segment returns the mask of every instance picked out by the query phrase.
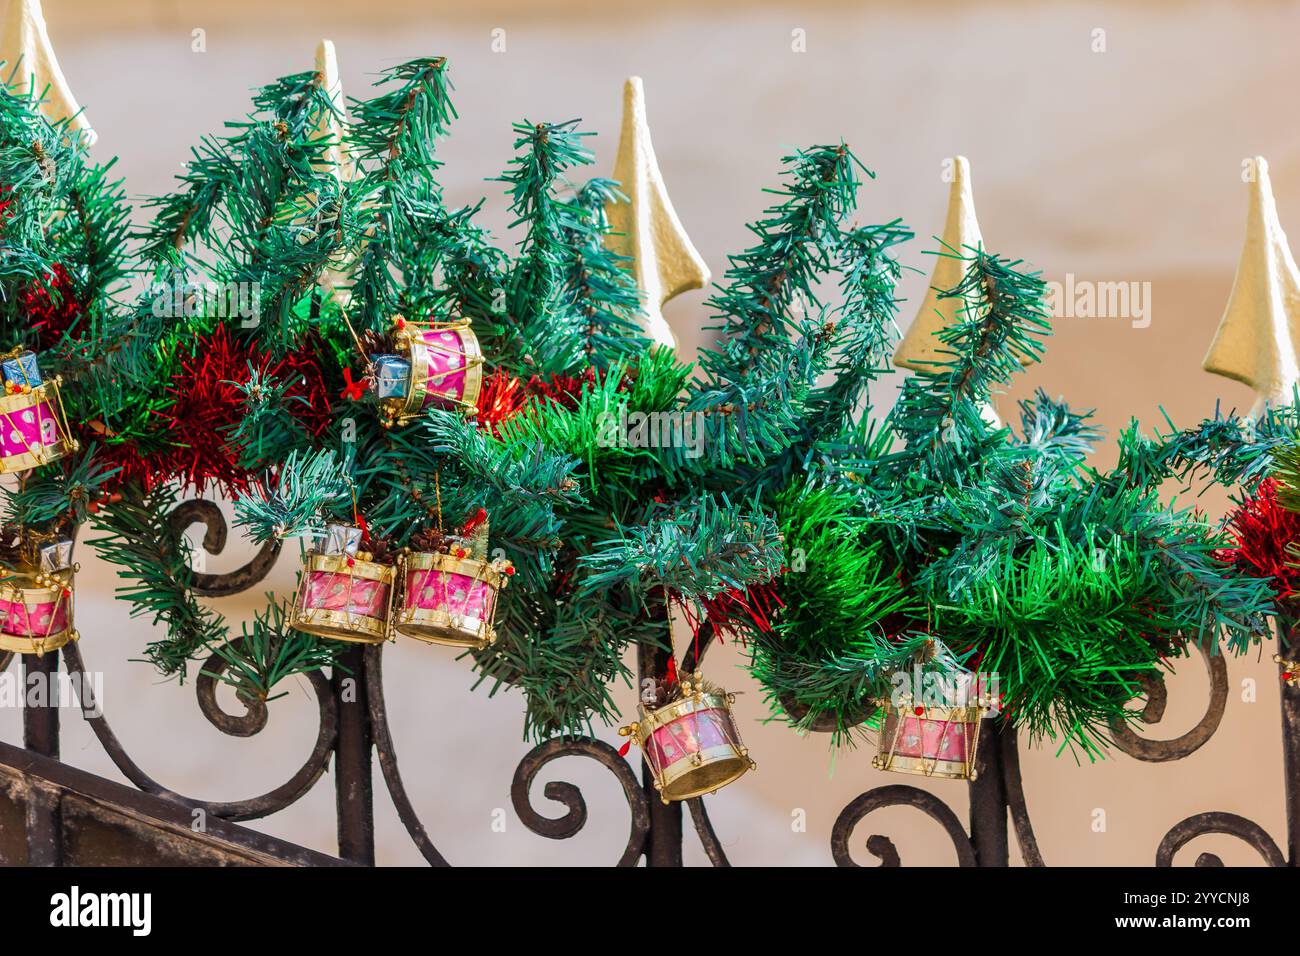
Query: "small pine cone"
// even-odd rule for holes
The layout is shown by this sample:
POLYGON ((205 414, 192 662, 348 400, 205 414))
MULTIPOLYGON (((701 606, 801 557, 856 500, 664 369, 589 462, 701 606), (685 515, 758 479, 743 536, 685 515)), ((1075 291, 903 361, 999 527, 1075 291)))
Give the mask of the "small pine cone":
POLYGON ((372 558, 375 562, 385 564, 392 563, 394 552, 391 540, 387 539, 378 539, 372 541, 371 553, 372 558))
POLYGON ((366 330, 360 334, 359 338, 363 349, 368 355, 383 354, 390 354, 393 350, 391 338, 387 335, 371 330, 366 330))
POLYGON ((411 547, 415 550, 422 552, 438 552, 443 550, 446 540, 444 535, 435 528, 427 528, 413 534, 411 540, 411 547))

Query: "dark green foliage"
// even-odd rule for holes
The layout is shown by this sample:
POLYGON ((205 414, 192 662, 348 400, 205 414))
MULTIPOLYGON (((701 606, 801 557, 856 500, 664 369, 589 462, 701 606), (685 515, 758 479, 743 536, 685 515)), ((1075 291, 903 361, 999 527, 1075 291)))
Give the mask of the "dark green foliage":
POLYGON ((36 351, 43 378, 63 377, 63 406, 83 447, 57 464, 26 473, 16 493, 5 490, 5 510, 10 532, 53 532, 65 535, 85 519, 85 506, 113 469, 99 462, 106 437, 128 429, 141 411, 133 384, 148 378, 156 361, 157 328, 151 320, 123 310, 117 300, 128 273, 125 242, 128 207, 119 182, 111 178, 112 164, 92 164, 82 141, 66 122, 52 122, 41 113, 39 97, 0 85, 0 352, 18 348, 36 351), (92 420, 102 426, 96 434, 79 426, 92 420))
POLYGON ((178 502, 175 490, 163 487, 147 491, 137 488, 128 489, 121 503, 100 513, 92 524, 103 536, 89 542, 105 560, 119 567, 118 576, 127 582, 117 592, 133 604, 132 616, 143 617, 166 628, 164 636, 151 642, 146 649, 150 661, 166 676, 183 676, 187 664, 223 640, 225 625, 222 617, 199 602, 188 586, 191 575, 191 551, 183 535, 173 528, 167 518, 178 502))
POLYGON ((220 666, 204 673, 232 686, 244 700, 271 701, 284 694, 274 694, 272 689, 289 676, 341 665, 335 660, 337 645, 292 629, 287 624, 288 606, 268 595, 271 602, 265 612, 256 615, 252 627, 244 626, 242 637, 212 647, 215 660, 220 666))
MULTIPOLYGON (((313 73, 287 77, 256 92, 251 115, 198 147, 176 193, 157 200, 141 246, 148 267, 162 283, 256 283, 261 294, 253 321, 233 322, 200 303, 163 326, 160 360, 147 389, 154 401, 175 401, 175 369, 228 335, 232 382, 225 394, 236 409, 210 438, 233 459, 237 521, 256 541, 320 535, 326 521, 364 519, 372 547, 390 557, 432 530, 453 533, 482 508, 490 516, 490 553, 512 560, 516 573, 501 598, 497 644, 476 656, 482 681, 518 685, 527 697, 526 734, 537 737, 589 729, 592 718, 614 719, 608 685, 627 676, 623 658, 631 645, 668 643, 667 591, 687 603, 771 577, 782 563, 774 523, 762 511, 733 506, 722 488, 702 486, 711 464, 687 460, 681 449, 621 440, 628 417, 683 412, 692 370, 637 332, 640 295, 623 259, 606 248, 606 204, 623 198, 610 180, 569 181, 592 157, 575 122, 518 124, 515 160, 502 178, 521 240, 512 254, 501 250, 475 221, 478 206, 449 209, 439 186, 437 142, 455 118, 445 60, 425 57, 387 70, 371 98, 353 101, 344 134, 357 174, 341 182, 326 160, 332 143, 318 132, 334 108, 313 73), (452 410, 432 410, 412 422, 386 427, 371 396, 334 399, 397 314, 417 321, 469 318, 493 373, 516 376, 523 406, 510 417, 488 423, 452 410), (320 411, 298 388, 305 367, 320 372, 316 402, 329 401, 323 425, 309 429, 304 421, 320 411), (350 277, 343 305, 317 285, 325 270, 350 277)), ((184 565, 174 561, 130 592, 142 612, 166 602, 171 636, 151 646, 151 656, 170 675, 200 653, 215 652, 228 665, 221 678, 263 698, 284 675, 318 667, 328 651, 287 632, 276 602, 229 644, 221 622, 203 617, 186 588, 184 565)), ((864 234, 857 240, 860 298, 873 296, 873 253, 892 239, 864 234)), ((132 576, 126 527, 100 550, 132 576)), ((164 454, 175 441, 164 424, 140 441, 164 454)), ((145 536, 155 550, 177 546, 160 523, 145 536)), ((120 509, 139 525, 144 502, 134 498, 120 509)))
POLYGON ((779 711, 801 715, 792 721, 799 728, 830 724, 837 742, 849 742, 851 730, 875 709, 875 701, 893 669, 906 666, 924 640, 924 609, 907 586, 888 546, 872 537, 871 528, 859 513, 857 494, 832 488, 792 485, 775 498, 775 508, 792 566, 781 579, 781 594, 785 609, 772 632, 755 631, 751 636, 753 671, 779 711))
POLYGON ((661 588, 688 601, 703 601, 729 591, 742 591, 751 582, 768 581, 781 572, 781 546, 776 524, 754 504, 734 505, 724 496, 718 499, 702 498, 689 509, 664 506, 648 508, 639 527, 620 528, 620 537, 598 543, 579 563, 590 571, 582 583, 588 594, 616 585, 631 584, 639 594, 661 588))
POLYGON ((1180 431, 1166 418, 1170 430, 1151 439, 1142 435, 1135 423, 1120 437, 1121 468, 1139 482, 1151 486, 1171 477, 1185 482, 1204 477, 1229 488, 1237 484, 1251 490, 1272 470, 1274 453, 1288 446, 1292 441, 1300 424, 1300 408, 1294 400, 1290 405, 1268 405, 1257 417, 1243 417, 1234 412, 1225 414, 1216 406, 1215 415, 1196 426, 1180 431))
POLYGON ((1099 434, 1084 414, 1040 392, 1022 405, 1019 432, 993 418, 989 401, 1025 365, 1037 362, 1050 329, 1041 279, 1017 262, 977 249, 943 249, 966 265, 961 283, 940 293, 961 302, 957 321, 940 332, 939 356, 927 374, 907 379, 891 412, 873 429, 867 388, 882 374, 892 341, 898 266, 891 251, 908 233, 900 225, 849 229, 856 193, 855 162, 844 148, 819 148, 790 157, 782 200, 751 227, 760 243, 734 260, 714 305, 723 319, 724 339, 699 359, 708 374, 692 404, 710 416, 708 454, 731 469, 731 480, 760 492, 780 517, 788 549, 798 549, 807 570, 783 575, 779 588, 787 606, 770 634, 750 626, 754 671, 778 710, 800 726, 830 726, 840 740, 891 691, 890 675, 915 662, 996 674, 1005 711, 1035 737, 1051 737, 1092 757, 1103 749, 1109 724, 1131 718, 1138 677, 1193 640, 1214 644, 1222 634, 1235 651, 1261 639, 1271 607, 1267 582, 1237 574, 1213 554, 1227 542, 1198 516, 1161 501, 1160 482, 1210 467, 1219 478, 1261 473, 1270 437, 1246 446, 1236 419, 1208 424, 1195 433, 1143 439, 1134 431, 1122 438, 1120 468, 1100 475, 1085 464, 1099 434), (841 287, 838 303, 822 297, 833 281, 841 287))

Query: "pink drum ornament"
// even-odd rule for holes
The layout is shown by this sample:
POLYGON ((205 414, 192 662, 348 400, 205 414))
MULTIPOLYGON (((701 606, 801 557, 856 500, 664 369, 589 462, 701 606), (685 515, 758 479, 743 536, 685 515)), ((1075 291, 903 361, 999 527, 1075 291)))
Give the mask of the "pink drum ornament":
POLYGON ((59 648, 79 637, 73 626, 73 576, 71 570, 57 573, 17 573, 0 583, 0 651, 42 655, 46 651, 59 648))
POLYGON ((402 590, 393 619, 394 632, 430 643, 482 650, 496 640, 494 622, 499 592, 508 582, 508 576, 491 563, 472 557, 459 557, 439 552, 421 552, 405 556, 400 565, 402 590))
POLYGON ((934 706, 926 707, 885 702, 880 726, 878 755, 873 758, 873 766, 878 769, 936 777, 972 780, 977 776, 974 765, 982 718, 988 713, 988 708, 981 706, 934 706))
POLYGON ((26 391, 0 395, 0 474, 23 472, 57 460, 78 449, 79 445, 70 435, 59 394, 58 377, 26 391))
POLYGON ((664 803, 685 800, 713 792, 737 779, 755 766, 741 740, 731 710, 734 696, 708 690, 687 679, 682 681, 684 696, 664 706, 652 709, 640 708, 640 721, 620 731, 636 740, 651 771, 656 789, 664 803))
POLYGON ((294 604, 291 625, 298 630, 326 638, 363 643, 381 643, 386 639, 394 577, 394 567, 344 555, 312 553, 304 557, 304 566, 294 604))
POLYGON ((399 319, 395 339, 395 348, 410 364, 409 381, 404 395, 384 400, 385 407, 398 423, 409 422, 431 407, 458 408, 468 413, 475 412, 483 381, 483 356, 477 339, 468 322, 433 324, 416 323, 399 319))

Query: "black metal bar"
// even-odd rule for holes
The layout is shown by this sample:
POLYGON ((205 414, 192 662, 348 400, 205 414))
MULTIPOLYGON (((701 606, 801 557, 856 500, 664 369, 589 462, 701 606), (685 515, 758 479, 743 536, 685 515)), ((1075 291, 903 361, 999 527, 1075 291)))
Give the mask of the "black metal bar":
MULTIPOLYGON (((649 806, 650 826, 645 845, 645 858, 647 867, 682 867, 683 824, 681 802, 664 803, 654 785, 653 777, 647 764, 643 760, 642 783, 649 806)), ((666 649, 643 646, 638 648, 638 692, 647 678, 661 678, 666 674, 671 652, 666 649)), ((667 605, 656 606, 651 612, 656 618, 662 618, 669 627, 667 605)))
POLYGON ((981 867, 1004 867, 1009 865, 1008 802, 1003 765, 1002 720, 989 718, 980 736, 975 761, 976 777, 969 785, 970 809, 969 813, 971 841, 974 847, 977 865, 981 867))
POLYGON ((28 790, 25 811, 27 856, 26 865, 31 866, 54 867, 63 865, 63 848, 61 810, 61 791, 39 784, 32 784, 28 790))
MULTIPOLYGON (((1289 866, 1300 866, 1300 685, 1293 685, 1282 678, 1280 707, 1282 727, 1284 785, 1284 797, 1286 809, 1286 861, 1289 866)), ((1278 626, 1279 643, 1285 644, 1279 664, 1279 673, 1294 672, 1299 665, 1295 660, 1300 648, 1295 647, 1300 625, 1291 619, 1279 619, 1278 626)))
POLYGON ((702 799, 698 797, 686 801, 695 828, 705 852, 714 867, 730 867, 731 865, 713 827, 702 799))
POLYGON ((25 748, 55 759, 59 758, 59 715, 57 695, 58 686, 59 651, 53 650, 40 655, 23 655, 24 693, 23 731, 25 748), (42 697, 44 704, 32 705, 34 681, 44 684, 42 697))
POLYGON ((1025 865, 1031 867, 1042 867, 1046 865, 1039 848, 1029 815, 1020 772, 1017 731, 1013 725, 1008 724, 1003 727, 1001 734, 1001 767, 1006 796, 1017 842, 1025 865))
MULTIPOLYGON (((59 652, 51 649, 42 655, 23 655, 24 691, 23 730, 24 747, 28 750, 56 760, 60 757, 59 736, 59 652)), ((57 866, 62 864, 63 854, 60 812, 61 795, 56 789, 33 786, 26 807, 27 864, 31 866, 57 866)))
POLYGON ((349 861, 371 866, 375 863, 372 776, 372 754, 373 740, 366 687, 364 647, 358 644, 342 652, 338 658, 342 667, 334 667, 331 679, 338 711, 338 733, 335 755, 335 776, 339 857, 349 861))

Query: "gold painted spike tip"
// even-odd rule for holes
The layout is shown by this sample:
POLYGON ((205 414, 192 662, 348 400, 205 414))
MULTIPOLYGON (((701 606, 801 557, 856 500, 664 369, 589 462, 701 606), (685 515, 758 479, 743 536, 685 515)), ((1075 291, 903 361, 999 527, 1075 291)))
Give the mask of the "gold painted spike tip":
POLYGON ((5 61, 2 70, 4 81, 13 79, 15 88, 23 92, 32 91, 43 96, 42 111, 53 122, 68 120, 70 127, 80 132, 86 144, 93 144, 96 136, 71 91, 52 46, 39 0, 10 0, 0 39, 0 60, 5 61))
POLYGON ((332 140, 332 144, 325 153, 325 158, 337 177, 343 182, 354 177, 354 165, 350 151, 344 138, 344 125, 347 121, 347 108, 340 77, 335 47, 331 40, 323 39, 319 42, 316 52, 316 71, 322 77, 321 83, 334 104, 337 113, 323 117, 316 131, 320 137, 332 140))
POLYGON ((1290 404, 1295 386, 1300 382, 1296 345, 1300 340, 1300 277, 1277 213, 1266 160, 1259 156, 1249 165, 1248 202, 1245 239, 1230 296, 1213 342, 1202 364, 1206 371, 1244 383, 1254 389, 1258 398, 1252 414, 1258 414, 1266 404, 1290 404))
POLYGON ((674 336, 662 313, 662 304, 682 292, 703 287, 710 280, 709 270, 688 236, 673 207, 656 158, 647 121, 643 86, 639 76, 626 80, 621 134, 613 174, 628 202, 613 202, 606 208, 611 231, 608 241, 611 250, 630 258, 633 275, 644 296, 643 332, 655 342, 670 347, 676 347, 674 336))
POLYGON ((949 202, 940 251, 948 254, 938 255, 927 291, 917 315, 901 341, 894 355, 894 365, 923 374, 933 374, 935 370, 933 363, 944 359, 937 333, 958 321, 964 303, 956 298, 940 298, 940 292, 957 287, 964 277, 965 263, 956 254, 966 255, 968 249, 982 246, 982 237, 974 206, 969 164, 965 156, 957 156, 950 162, 951 178, 949 202))
MULTIPOLYGON (((315 137, 331 141, 330 145, 325 149, 318 168, 331 174, 340 184, 355 178, 356 168, 346 137, 346 126, 349 121, 334 43, 328 39, 322 39, 316 49, 315 66, 323 87, 330 97, 337 112, 323 116, 317 125, 315 137)), ((350 300, 351 263, 343 262, 334 267, 326 268, 319 277, 319 286, 341 307, 347 308, 350 300)))

